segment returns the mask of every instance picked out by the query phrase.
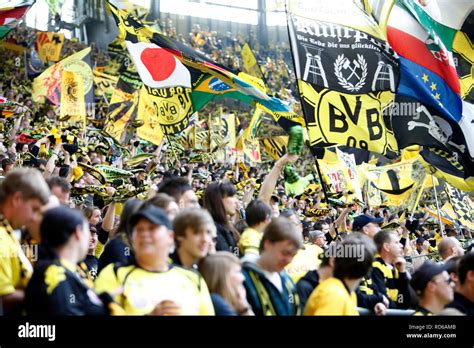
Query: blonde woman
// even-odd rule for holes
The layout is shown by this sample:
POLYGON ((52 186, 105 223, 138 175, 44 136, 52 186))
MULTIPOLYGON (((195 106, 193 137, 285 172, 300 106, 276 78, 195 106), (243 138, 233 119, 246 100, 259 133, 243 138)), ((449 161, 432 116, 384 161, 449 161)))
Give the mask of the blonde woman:
POLYGON ((210 292, 216 315, 224 316, 247 315, 254 315, 246 298, 246 292, 243 283, 245 278, 243 274, 240 260, 232 253, 225 251, 219 251, 214 254, 212 254, 201 260, 199 264, 199 270, 206 282, 210 292))

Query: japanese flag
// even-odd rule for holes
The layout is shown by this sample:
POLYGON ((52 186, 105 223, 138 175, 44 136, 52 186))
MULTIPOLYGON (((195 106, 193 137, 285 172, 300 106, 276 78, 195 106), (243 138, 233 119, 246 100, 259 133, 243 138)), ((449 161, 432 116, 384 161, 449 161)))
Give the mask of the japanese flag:
POLYGON ((152 88, 162 88, 180 86, 191 88, 191 76, 189 71, 173 54, 153 43, 147 43, 143 42, 133 43, 125 41, 133 61, 143 83, 152 88))

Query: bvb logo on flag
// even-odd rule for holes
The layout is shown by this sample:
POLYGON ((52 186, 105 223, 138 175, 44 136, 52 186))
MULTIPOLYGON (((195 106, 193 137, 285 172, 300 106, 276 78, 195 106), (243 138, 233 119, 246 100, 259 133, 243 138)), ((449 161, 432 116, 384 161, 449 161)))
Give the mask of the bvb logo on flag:
POLYGON ((72 72, 81 76, 84 86, 84 93, 87 94, 91 89, 93 85, 93 76, 92 71, 90 67, 87 63, 82 60, 73 60, 68 62, 63 65, 63 70, 67 70, 72 72))
POLYGON ((158 115, 159 122, 162 126, 163 134, 176 134, 181 132, 189 125, 189 117, 193 110, 190 97, 191 89, 183 87, 177 87, 157 89, 145 86, 148 92, 150 98, 155 109, 155 114, 158 115))
POLYGON ((67 94, 66 92, 65 97, 67 100, 67 102, 74 103, 76 103, 78 99, 78 85, 73 76, 68 75, 65 79, 64 84, 65 82, 67 94))

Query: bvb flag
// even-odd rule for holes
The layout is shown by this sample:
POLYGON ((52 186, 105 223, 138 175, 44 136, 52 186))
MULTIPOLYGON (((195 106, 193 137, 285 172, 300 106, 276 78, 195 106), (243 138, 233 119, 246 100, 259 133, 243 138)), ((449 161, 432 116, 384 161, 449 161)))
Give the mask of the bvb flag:
POLYGON ((370 19, 369 15, 354 3, 342 0, 328 2, 317 2, 323 11, 313 13, 311 19, 289 13, 288 17, 291 44, 301 101, 308 130, 311 148, 331 146, 337 144, 364 149, 392 157, 398 149, 390 124, 384 123, 383 114, 392 103, 398 80, 399 63, 397 55, 384 39, 379 27, 370 19), (340 20, 347 17, 354 26, 350 27, 334 22, 328 22, 323 13, 334 13, 337 9, 341 11, 340 20), (367 26, 371 24, 372 35, 368 33, 367 26))
POLYGON ((86 127, 86 115, 84 95, 84 86, 82 76, 72 71, 63 71, 61 78, 61 96, 60 119, 67 119, 66 124, 80 124, 84 130, 86 127))
POLYGON ((53 104, 57 105, 60 103, 61 85, 61 79, 63 71, 71 71, 77 74, 81 75, 84 88, 84 93, 87 102, 90 102, 90 94, 93 98, 93 73, 87 61, 90 57, 91 48, 89 47, 68 57, 67 57, 45 70, 41 75, 34 79, 32 95, 34 101, 37 102, 43 101, 45 97, 53 104))
POLYGON ((163 134, 155 108, 147 92, 145 91, 142 85, 138 106, 138 110, 137 121, 143 121, 143 125, 137 129, 137 136, 152 143, 156 145, 160 145, 163 139, 163 134))
POLYGON ((60 33, 46 32, 39 32, 37 35, 37 39, 36 44, 38 53, 41 59, 45 63, 50 62, 56 62, 60 60, 60 56, 62 47, 64 42, 64 34, 60 33))

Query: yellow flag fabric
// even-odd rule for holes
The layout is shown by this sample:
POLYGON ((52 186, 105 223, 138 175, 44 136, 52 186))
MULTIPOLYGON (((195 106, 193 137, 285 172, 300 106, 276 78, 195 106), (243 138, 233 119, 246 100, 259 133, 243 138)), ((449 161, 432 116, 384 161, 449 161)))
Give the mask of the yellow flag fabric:
POLYGON ((189 124, 189 117, 193 112, 192 102, 190 98, 191 90, 190 88, 180 87, 162 88, 158 89, 149 87, 144 85, 145 90, 148 92, 151 102, 155 107, 155 111, 158 116, 159 123, 161 124, 163 133, 165 134, 177 134, 185 130, 189 124))
POLYGON ((163 134, 155 108, 148 94, 144 89, 144 87, 142 87, 139 100, 138 107, 137 121, 143 121, 143 125, 137 129, 137 136, 152 143, 156 145, 160 145, 163 139, 163 134))
POLYGON ((359 183, 359 179, 357 169, 355 158, 354 154, 349 154, 339 150, 340 149, 336 148, 336 152, 340 162, 344 170, 344 174, 348 183, 349 190, 353 193, 354 197, 361 201, 363 200, 361 188, 359 183))
MULTIPOLYGON (((445 224, 450 225, 454 225, 455 215, 452 205, 448 202, 446 202, 440 209, 442 223, 445 224)), ((431 209, 425 208, 424 211, 426 212, 430 215, 437 219, 439 219, 439 217, 438 213, 436 209, 431 209)))
POLYGON ((423 165, 417 158, 412 160, 379 167, 369 165, 359 166, 359 172, 363 169, 365 178, 368 182, 367 187, 367 192, 370 206, 378 206, 382 205, 395 206, 411 211, 415 205, 419 192, 423 189, 423 185, 426 175, 423 165))
POLYGON ((363 7, 365 11, 371 15, 376 21, 379 25, 384 39, 386 39, 386 32, 388 19, 392 8, 395 2, 394 0, 362 0, 363 7))
POLYGON ((474 230, 474 203, 470 198, 468 193, 460 191, 459 189, 455 188, 448 184, 446 184, 446 190, 448 194, 449 200, 453 207, 460 225, 474 230))
POLYGON ((249 125, 246 129, 243 136, 247 141, 251 141, 255 139, 258 129, 263 119, 263 112, 260 108, 256 108, 252 117, 249 125))
POLYGON ((48 32, 38 32, 37 35, 37 48, 38 54, 42 61, 46 63, 50 61, 55 62, 59 61, 62 47, 64 42, 64 34, 60 33, 48 32))
POLYGON ((340 199, 348 203, 352 202, 356 198, 361 199, 360 188, 356 174, 353 169, 349 169, 344 161, 339 157, 335 157, 333 161, 317 160, 320 168, 323 179, 325 182, 331 193, 344 193, 344 196, 340 199))
POLYGON ((272 159, 277 160, 283 156, 287 151, 287 147, 289 138, 288 136, 277 136, 273 137, 260 139, 263 145, 266 152, 272 159))
POLYGON ((253 52, 250 47, 246 42, 242 48, 241 53, 241 54, 244 66, 246 73, 258 78, 262 78, 262 73, 260 69, 256 58, 253 52))
POLYGON ((393 132, 384 126, 380 111, 386 109, 393 102, 393 93, 389 91, 381 91, 376 94, 347 94, 323 88, 319 93, 314 89, 312 85, 302 80, 298 80, 299 89, 302 101, 306 106, 306 124, 310 141, 310 146, 318 146, 322 143, 335 143, 352 147, 356 147, 383 154, 397 150, 398 146, 393 132))
POLYGON ((32 97, 35 102, 42 102, 46 97, 54 104, 59 104, 60 98, 60 89, 61 77, 64 70, 72 71, 81 75, 84 86, 84 94, 87 94, 92 87, 93 83, 93 75, 90 66, 82 60, 90 53, 91 48, 89 47, 70 56, 69 56, 46 69, 41 75, 34 79, 33 84, 32 97))
POLYGON ((131 94, 129 94, 118 89, 115 89, 109 109, 109 112, 105 126, 105 131, 112 136, 118 141, 120 142, 123 133, 135 114, 138 107, 139 96, 138 92, 131 94))
POLYGON ((245 136, 241 136, 237 142, 237 149, 241 150, 241 155, 243 158, 245 165, 250 166, 254 165, 261 162, 261 157, 260 146, 259 141, 255 139, 250 141, 246 140, 245 136))
POLYGON ((97 87, 95 95, 100 97, 105 96, 110 102, 115 88, 118 81, 118 77, 106 74, 95 69, 93 72, 94 76, 94 81, 97 87))
POLYGON ((82 76, 71 71, 63 71, 61 79, 61 96, 60 119, 67 119, 66 124, 80 124, 84 130, 86 126, 86 118, 85 101, 84 86, 82 76))
POLYGON ((459 31, 456 35, 453 44, 453 50, 459 54, 460 58, 464 60, 466 64, 471 69, 466 69, 464 74, 460 77, 461 95, 463 99, 466 99, 471 93, 474 88, 474 42, 473 44, 466 33, 459 31))

